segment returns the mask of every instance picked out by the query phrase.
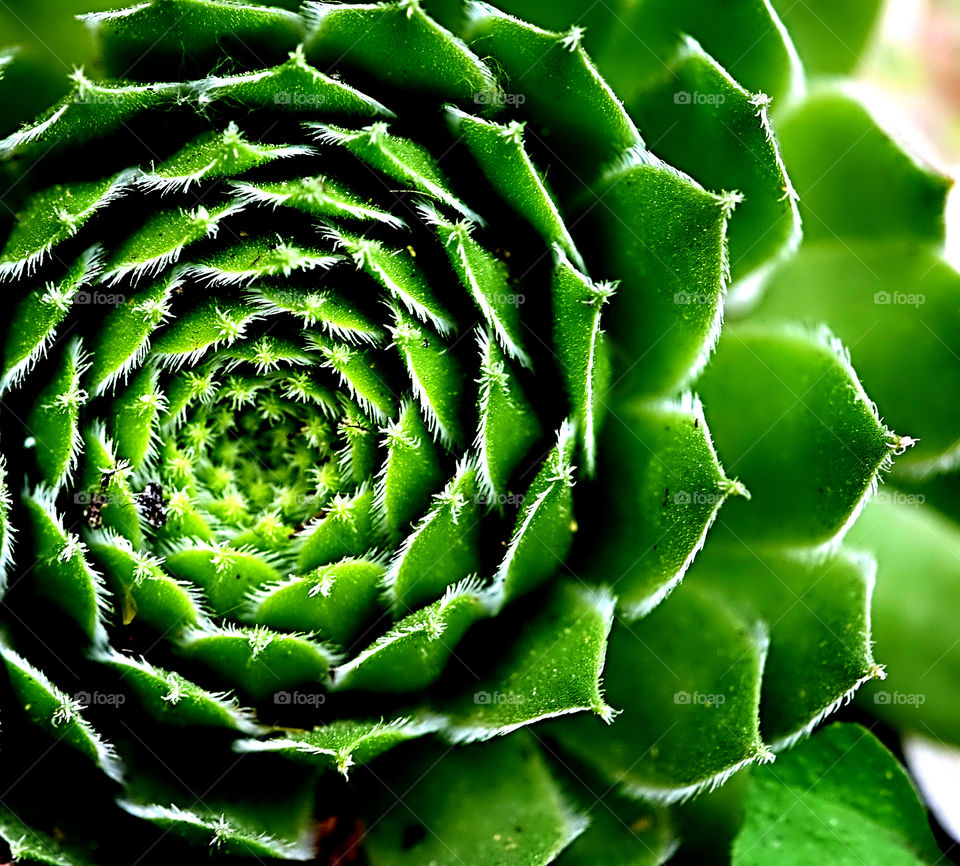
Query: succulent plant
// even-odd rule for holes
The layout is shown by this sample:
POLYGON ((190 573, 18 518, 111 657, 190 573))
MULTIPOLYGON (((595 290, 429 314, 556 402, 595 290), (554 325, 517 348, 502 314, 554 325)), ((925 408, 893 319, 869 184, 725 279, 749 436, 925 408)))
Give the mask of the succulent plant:
MULTIPOLYGON (((707 847, 703 829, 720 827, 710 857, 722 863, 811 862, 845 851, 868 862, 935 862, 940 855, 905 770, 864 727, 818 724, 885 668, 873 655, 870 604, 883 532, 862 521, 842 540, 896 459, 903 485, 953 465, 955 408, 931 413, 927 390, 904 399, 891 375, 891 341, 907 340, 934 364, 938 347, 917 328, 888 318, 875 340, 864 324, 880 307, 850 310, 830 293, 861 242, 918 281, 937 279, 945 321, 955 322, 956 275, 939 259, 945 182, 898 149, 856 99, 839 90, 810 90, 791 38, 769 3, 743 0, 721 14, 698 2, 640 2, 627 21, 591 10, 589 39, 571 10, 520 2, 516 17, 484 4, 426 7, 418 0, 352 5, 309 3, 298 13, 225 0, 154 0, 86 18, 100 41, 98 76, 76 69, 65 99, 0 142, 11 209, 0 265, 10 303, 2 359, 2 528, 5 788, 0 801, 0 834, 17 860, 55 864, 162 862, 204 855, 384 864, 651 864, 707 847), (865 139, 868 171, 846 157, 865 139), (879 191, 867 172, 879 166, 890 182, 879 191), (641 58, 626 32, 650 36, 641 58)), ((798 19, 810 56, 834 73, 823 43, 798 19)))

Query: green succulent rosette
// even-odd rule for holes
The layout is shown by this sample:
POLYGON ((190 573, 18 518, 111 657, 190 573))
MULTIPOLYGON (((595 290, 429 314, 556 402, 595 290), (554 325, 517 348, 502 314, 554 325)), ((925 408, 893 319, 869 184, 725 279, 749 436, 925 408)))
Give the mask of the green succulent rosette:
MULTIPOLYGON (((737 3, 742 27, 723 45, 711 18, 694 21, 693 4, 641 3, 656 63, 623 67, 615 33, 601 31, 595 65, 580 26, 547 29, 478 2, 463 11, 402 2, 306 5, 299 13, 224 0, 155 0, 86 18, 101 44, 97 76, 77 69, 65 99, 0 142, 3 173, 12 180, 0 275, 10 299, 2 358, 4 665, 1 754, 15 752, 0 828, 14 858, 43 863, 167 862, 176 855, 405 864, 663 863, 689 835, 684 801, 756 769, 741 835, 716 856, 745 863, 764 849, 764 816, 842 748, 850 773, 893 779, 888 813, 851 801, 863 834, 893 814, 911 819, 877 851, 935 852, 909 781, 881 744, 856 726, 835 726, 788 752, 864 683, 884 675, 872 652, 870 605, 877 564, 863 549, 840 544, 882 476, 915 439, 889 430, 856 373, 843 324, 759 312, 724 324, 724 311, 788 273, 800 242, 800 208, 773 130, 769 98, 802 115, 805 75, 790 37, 769 3, 737 3), (751 27, 763 29, 762 62, 730 62, 751 27), (780 751, 791 772, 766 776, 780 751)), ((942 205, 942 179, 929 174, 926 198, 942 205)), ((831 817, 828 791, 808 811, 831 817)))

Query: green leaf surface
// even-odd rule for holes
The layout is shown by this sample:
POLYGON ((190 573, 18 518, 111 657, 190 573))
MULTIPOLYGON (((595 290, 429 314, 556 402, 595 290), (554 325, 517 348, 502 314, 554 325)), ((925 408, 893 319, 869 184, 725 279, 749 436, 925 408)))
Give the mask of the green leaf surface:
POLYGON ((435 333, 395 308, 393 317, 394 323, 389 329, 393 345, 401 357, 411 384, 411 390, 417 399, 430 432, 448 449, 463 444, 466 435, 460 420, 462 412, 463 373, 457 360, 450 350, 450 345, 435 333))
POLYGON ((354 689, 384 692, 413 692, 421 690, 438 678, 463 635, 476 622, 493 614, 491 599, 478 588, 476 581, 466 580, 448 589, 441 599, 404 617, 357 655, 334 670, 332 688, 338 690, 354 689))
POLYGON ((554 249, 555 264, 552 282, 555 350, 566 388, 570 405, 583 445, 587 471, 592 474, 596 467, 597 438, 604 409, 604 395, 610 379, 609 346, 601 326, 603 310, 615 293, 618 283, 592 281, 573 264, 561 250, 554 249))
POLYGON ((118 456, 136 469, 143 469, 145 463, 156 458, 158 441, 157 428, 158 420, 166 406, 166 401, 158 386, 158 374, 155 368, 149 367, 140 372, 114 403, 113 427, 118 456))
POLYGON ((501 197, 521 216, 537 230, 546 243, 559 246, 567 257, 582 270, 585 266, 575 246, 552 194, 532 161, 523 141, 524 125, 515 121, 501 124, 468 114, 450 105, 447 109, 449 126, 466 146, 484 175, 494 186, 501 197))
POLYGON ((419 515, 425 511, 434 492, 443 480, 443 470, 440 460, 440 454, 414 402, 408 399, 400 408, 399 417, 384 429, 386 456, 377 478, 375 508, 389 535, 395 538, 419 515))
POLYGON ((3 355, 3 371, 0 377, 0 394, 20 383, 55 343, 60 325, 69 317, 72 306, 90 298, 89 292, 80 292, 99 275, 102 250, 94 245, 82 254, 58 282, 51 281, 24 296, 14 310, 10 328, 3 355))
POLYGON ((159 558, 135 551, 129 540, 110 530, 87 532, 87 538, 91 551, 101 565, 119 602, 119 617, 125 626, 138 617, 162 635, 176 636, 180 631, 198 625, 207 618, 200 592, 195 585, 178 581, 166 573, 159 558))
POLYGON ((358 130, 318 123, 306 125, 321 144, 343 147, 361 161, 390 179, 404 183, 451 208, 467 218, 482 223, 481 219, 450 190, 450 182, 428 150, 416 142, 390 133, 386 122, 379 122, 358 130))
POLYGON ((338 771, 347 779, 352 767, 366 764, 382 754, 405 742, 416 739, 434 731, 440 726, 437 720, 411 720, 404 717, 385 721, 372 722, 341 720, 306 731, 289 730, 283 736, 262 740, 240 740, 235 742, 234 749, 240 753, 278 753, 298 761, 338 771))
POLYGON ((184 633, 178 640, 180 652, 187 657, 203 663, 215 671, 217 675, 254 699, 260 699, 279 690, 306 683, 324 683, 337 654, 333 648, 297 634, 276 632, 264 627, 207 626, 184 633))
POLYGON ((584 208, 591 208, 584 221, 598 237, 599 252, 605 264, 605 277, 619 280, 619 288, 607 314, 611 335, 620 352, 615 369, 615 380, 627 394, 660 394, 679 387, 703 366, 718 337, 725 291, 729 278, 726 247, 726 223, 736 200, 732 195, 715 195, 644 150, 636 149, 605 174, 600 184, 584 200, 584 208))
POLYGON ((179 837, 200 850, 205 848, 228 855, 254 858, 275 857, 285 860, 309 860, 315 851, 307 830, 298 838, 283 838, 263 831, 259 823, 241 818, 228 817, 226 812, 217 812, 200 804, 190 809, 184 809, 172 804, 144 803, 122 799, 117 803, 131 815, 150 822, 167 832, 179 837))
POLYGON ((542 433, 542 427, 510 364, 492 337, 488 333, 479 332, 478 339, 481 354, 478 403, 479 422, 474 445, 477 451, 480 487, 487 504, 501 508, 517 498, 508 488, 513 473, 542 433))
POLYGON ((399 547, 384 576, 385 594, 395 612, 413 609, 437 598, 450 586, 476 573, 479 568, 479 527, 481 515, 477 467, 465 461, 459 466, 455 475, 435 498, 433 505, 399 547))
POLYGON ((756 623, 750 623, 727 609, 720 597, 683 586, 669 601, 632 626, 618 621, 611 635, 604 678, 607 701, 622 711, 607 729, 600 720, 583 716, 555 721, 543 729, 558 739, 563 746, 631 796, 648 801, 672 803, 719 784, 746 765, 773 759, 760 737, 758 713, 761 676, 767 644, 766 632, 756 623))
POLYGON ((750 497, 748 491, 735 480, 727 477, 716 456, 699 400, 688 395, 676 401, 618 403, 611 411, 601 443, 600 481, 610 494, 590 517, 599 542, 582 563, 580 571, 615 586, 621 609, 628 620, 642 617, 660 603, 680 582, 702 545, 721 507, 730 496, 750 497))
POLYGON ((10 849, 10 855, 14 861, 45 864, 45 866, 92 866, 93 861, 84 854, 74 850, 50 836, 40 833, 27 825, 9 807, 3 806, 0 810, 0 836, 10 849))
POLYGON ((378 222, 394 227, 402 227, 402 220, 352 192, 344 185, 323 175, 271 182, 256 183, 236 182, 232 184, 240 200, 245 203, 290 208, 312 216, 378 222))
POLYGON ((728 472, 735 472, 751 494, 751 498, 728 501, 719 523, 734 536, 749 542, 783 545, 824 543, 841 534, 875 484, 879 472, 885 469, 899 440, 880 421, 855 372, 844 347, 825 328, 808 332, 787 327, 727 326, 714 359, 697 384, 721 462, 728 472))
POLYGON ((318 269, 322 272, 341 261, 342 257, 323 253, 318 250, 285 243, 279 239, 273 243, 264 239, 251 239, 236 245, 221 249, 205 257, 190 268, 191 273, 199 279, 213 286, 227 286, 245 284, 264 277, 281 276, 287 277, 296 272, 318 269))
POLYGON ((348 558, 326 565, 322 565, 305 574, 293 576, 274 584, 267 584, 250 595, 248 615, 252 621, 276 629, 310 632, 339 644, 347 644, 379 610, 378 600, 381 592, 385 567, 381 559, 367 558, 348 558))
POLYGON ((298 317, 306 328, 317 324, 326 336, 350 343, 378 343, 385 337, 382 328, 365 315, 349 301, 330 292, 256 286, 251 290, 250 300, 268 314, 286 313, 298 317))
POLYGON ((89 361, 83 350, 80 337, 74 337, 65 348, 58 369, 46 387, 40 392, 27 419, 26 426, 33 436, 37 464, 45 481, 54 488, 61 486, 75 470, 82 445, 79 427, 80 410, 88 400, 88 393, 81 385, 82 377, 89 368, 89 361))
POLYGON ((169 106, 180 96, 182 86, 178 83, 155 83, 140 85, 121 82, 93 82, 79 69, 71 73, 72 90, 40 117, 0 141, 0 157, 28 157, 69 146, 75 146, 107 136, 149 110, 169 106))
POLYGON ((336 63, 346 69, 354 69, 383 83, 398 88, 410 88, 435 99, 472 103, 476 95, 487 96, 495 92, 495 82, 489 69, 464 43, 426 14, 416 0, 396 2, 353 4, 310 2, 304 7, 310 30, 305 45, 307 55, 314 61, 325 64, 336 63))
POLYGON ((177 368, 185 365, 194 366, 208 351, 223 345, 229 346, 244 336, 247 326, 260 317, 258 311, 239 301, 217 300, 203 303, 186 312, 168 325, 153 343, 151 350, 151 359, 161 365, 177 368))
POLYGON ((352 497, 338 494, 333 498, 324 515, 313 524, 303 529, 307 534, 298 555, 298 569, 301 574, 348 556, 359 556, 365 553, 372 544, 373 514, 373 491, 366 484, 352 497))
POLYGON ((75 621, 89 641, 100 645, 106 641, 104 615, 109 602, 103 578, 88 562, 86 546, 75 533, 65 528, 63 515, 55 505, 56 493, 40 485, 30 493, 25 492, 23 498, 32 531, 34 564, 30 574, 32 583, 41 594, 55 603, 75 621))
POLYGON ((707 588, 749 617, 763 620, 771 638, 764 669, 759 721, 763 738, 777 750, 808 734, 814 725, 852 697, 866 681, 884 678, 884 671, 873 658, 870 607, 877 567, 869 556, 842 551, 825 555, 802 550, 760 554, 739 543, 728 545, 708 545, 687 576, 685 585, 707 588))
POLYGON ((256 551, 237 548, 225 543, 212 545, 188 539, 180 548, 168 551, 165 556, 165 566, 175 577, 200 585, 214 613, 219 616, 226 615, 239 609, 244 603, 248 593, 268 583, 279 581, 281 576, 275 567, 256 551))
POLYGON ((415 261, 415 255, 408 250, 391 249, 378 241, 340 231, 330 227, 325 232, 325 236, 339 248, 351 256, 358 270, 362 270, 401 304, 409 312, 421 320, 430 323, 444 336, 454 328, 453 321, 441 303, 435 298, 429 281, 415 261))
POLYGON ((54 685, 47 676, 6 645, 0 645, 0 655, 6 668, 14 693, 31 721, 58 743, 62 743, 78 751, 115 782, 122 779, 122 769, 112 745, 104 740, 80 714, 84 707, 79 701, 54 685))
POLYGON ((157 212, 150 217, 142 228, 132 233, 121 243, 105 266, 105 282, 109 285, 128 277, 136 283, 140 277, 158 273, 179 259, 185 247, 218 234, 220 222, 243 209, 235 202, 208 207, 199 204, 192 212, 182 209, 157 212))
POLYGON ((960 728, 955 699, 960 684, 960 645, 957 641, 955 610, 960 594, 960 529, 954 521, 946 519, 916 497, 883 489, 875 501, 868 505, 849 535, 848 545, 869 551, 878 562, 877 584, 872 605, 873 626, 877 655, 887 666, 890 681, 863 689, 861 705, 900 729, 934 736, 953 743, 960 743, 960 728))
POLYGON ((825 86, 818 89, 778 122, 777 130, 787 170, 799 196, 799 206, 806 239, 834 238, 846 242, 854 240, 910 239, 942 243, 944 236, 944 206, 951 180, 904 149, 892 133, 882 127, 857 91, 825 86))
POLYGON ((403 763, 391 777, 391 792, 384 796, 382 784, 374 781, 375 814, 367 844, 372 866, 404 866, 429 863, 439 866, 457 866, 468 861, 473 866, 501 866, 506 863, 545 866, 585 829, 586 819, 574 812, 534 741, 519 734, 487 743, 449 750, 434 746, 410 747, 403 763))
POLYGON ((167 277, 136 293, 129 301, 106 311, 103 323, 91 341, 91 366, 88 376, 94 394, 101 393, 140 364, 146 356, 150 346, 151 335, 169 318, 172 297, 183 284, 183 271, 175 271, 167 277))
MULTIPOLYGON (((125 538, 133 548, 140 549, 143 543, 142 515, 137 505, 137 495, 131 487, 131 467, 118 458, 116 446, 105 430, 103 422, 97 419, 85 430, 83 436, 85 451, 82 467, 83 473, 78 486, 87 496, 75 495, 77 504, 84 500, 90 505, 95 505, 93 497, 97 492, 104 497, 99 503, 99 520, 93 521, 125 538)), ((90 525, 90 512, 87 511, 87 524, 90 525)))
POLYGON ((751 92, 762 92, 770 96, 777 105, 786 104, 802 90, 803 74, 793 43, 771 4, 765 0, 732 0, 721 4, 690 0, 643 0, 604 14, 613 18, 608 31, 591 47, 601 71, 619 95, 630 104, 635 96, 662 75, 663 67, 669 64, 682 43, 684 34, 691 36, 743 86, 751 92))
POLYGON ((5 593, 8 581, 8 572, 13 563, 13 552, 15 529, 10 519, 10 514, 13 503, 9 488, 7 463, 5 457, 0 457, 0 594, 5 593))
POLYGON ((571 548, 577 527, 573 509, 573 489, 575 481, 575 468, 572 463, 575 440, 572 427, 566 422, 557 433, 557 443, 546 456, 531 484, 518 499, 520 506, 509 542, 494 579, 493 588, 502 604, 533 589, 560 570, 571 548))
POLYGON ((960 417, 956 401, 942 399, 943 393, 960 389, 960 274, 929 246, 908 241, 851 241, 842 244, 825 240, 803 244, 796 258, 774 274, 757 309, 751 313, 753 321, 788 321, 815 317, 829 326, 850 349, 851 358, 865 388, 887 424, 916 442, 895 460, 895 475, 905 478, 918 478, 956 465, 960 459, 960 417))
MULTIPOLYGON (((800 222, 795 193, 784 169, 768 115, 768 97, 746 91, 692 39, 686 39, 658 81, 629 102, 630 113, 649 140, 656 143, 656 155, 712 190, 734 190, 742 197, 729 222, 729 251, 732 279, 744 278, 795 247, 800 241, 800 222)), ((831 141, 831 154, 837 146, 831 141)))
POLYGON ((524 627, 523 632, 491 674, 480 679, 472 693, 440 708, 445 720, 443 736, 453 742, 469 742, 489 739, 548 718, 580 712, 594 713, 608 723, 614 720, 617 711, 606 704, 602 696, 601 681, 607 638, 613 621, 614 597, 607 589, 589 589, 570 581, 560 584, 543 607, 524 627))
POLYGON ((424 206, 421 210, 425 220, 435 228, 457 276, 480 310, 488 327, 495 333, 498 342, 507 354, 524 366, 530 367, 530 358, 524 347, 519 307, 523 300, 523 295, 515 291, 509 280, 509 273, 505 263, 489 252, 472 237, 473 224, 463 220, 455 224, 444 220, 433 208, 424 206))
POLYGON ((223 50, 260 64, 295 46, 302 37, 302 24, 296 14, 280 9, 222 0, 152 0, 130 8, 114 11, 90 13, 81 18, 97 38, 107 74, 143 78, 155 74, 158 62, 175 74, 185 66, 214 62, 223 50))
POLYGON ((77 234, 96 212, 110 203, 124 192, 136 175, 130 170, 98 181, 87 181, 54 186, 31 195, 20 210, 0 255, 0 280, 32 273, 43 262, 54 247, 77 234))
POLYGON ((825 850, 830 852, 831 861, 844 866, 867 863, 882 863, 894 866, 913 866, 943 862, 930 830, 925 811, 904 769, 881 743, 866 729, 853 724, 836 724, 825 728, 802 745, 780 755, 773 766, 755 769, 746 802, 746 821, 735 842, 732 859, 735 866, 758 866, 775 862, 791 866, 822 864, 825 850))
POLYGON ((639 133, 614 92, 599 73, 582 47, 583 28, 573 27, 565 33, 550 32, 521 21, 485 3, 471 2, 467 8, 469 41, 495 62, 504 78, 504 102, 514 105, 531 120, 538 133, 576 169, 582 171, 585 183, 595 178, 600 167, 623 154, 627 149, 642 144, 639 133))
MULTIPOLYGON (((265 108, 308 116, 345 116, 365 119, 394 115, 391 111, 379 102, 347 84, 323 73, 307 62, 301 46, 297 46, 284 64, 266 69, 229 76, 205 78, 191 84, 198 101, 202 106, 214 102, 225 102, 252 108, 265 108)), ((310 153, 307 148, 299 148, 298 153, 310 153)))
POLYGON ((177 673, 156 667, 145 659, 122 655, 114 650, 93 654, 95 660, 112 667, 120 674, 122 681, 135 695, 145 709, 161 723, 182 727, 226 727, 249 735, 260 733, 264 729, 257 725, 252 712, 240 707, 237 701, 222 693, 209 692, 177 673))
POLYGON ((279 159, 312 154, 314 149, 304 146, 284 146, 252 141, 243 133, 235 122, 230 122, 223 130, 206 132, 184 146, 173 155, 152 167, 138 178, 138 184, 146 189, 157 190, 163 193, 189 190, 190 186, 203 180, 236 176, 279 159))

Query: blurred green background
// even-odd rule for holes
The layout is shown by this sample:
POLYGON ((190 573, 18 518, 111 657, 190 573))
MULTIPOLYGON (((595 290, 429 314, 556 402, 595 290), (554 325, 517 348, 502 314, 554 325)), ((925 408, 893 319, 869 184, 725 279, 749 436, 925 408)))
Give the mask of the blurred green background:
POLYGON ((0 84, 0 119, 5 131, 42 109, 66 91, 66 76, 75 66, 91 64, 95 44, 83 23, 74 19, 72 15, 92 11, 99 11, 118 5, 110 0, 0 0, 0 49, 16 48, 18 61, 7 67, 4 79, 0 84))
MULTIPOLYGON (((119 8, 133 3, 122 0, 0 0, 0 52, 13 48, 17 53, 17 62, 9 65, 0 84, 0 131, 6 132, 49 106, 67 91, 67 75, 78 65, 96 73, 95 44, 85 25, 73 17, 80 14, 119 8)), ((297 9, 301 4, 300 0, 259 0, 262 4, 297 9)))

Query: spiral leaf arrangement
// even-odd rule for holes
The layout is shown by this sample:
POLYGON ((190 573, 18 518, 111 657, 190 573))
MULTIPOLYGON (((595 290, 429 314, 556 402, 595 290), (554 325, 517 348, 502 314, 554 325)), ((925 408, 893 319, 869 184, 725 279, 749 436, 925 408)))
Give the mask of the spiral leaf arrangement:
MULTIPOLYGON (((646 80, 629 113, 584 50, 582 28, 553 32, 476 2, 455 35, 414 0, 357 5, 308 3, 300 14, 221 0, 152 0, 128 9, 86 16, 101 43, 102 78, 77 70, 65 99, 0 143, 6 171, 27 188, 0 254, 0 273, 11 301, 2 360, 4 495, 0 519, 9 626, 0 651, 9 677, 4 722, 48 749, 90 791, 84 808, 72 783, 55 785, 49 800, 3 801, 0 832, 16 857, 43 863, 161 862, 193 846, 220 855, 296 859, 363 855, 373 863, 661 863, 676 845, 669 807, 796 743, 863 682, 883 675, 871 652, 869 604, 874 564, 837 544, 894 456, 912 443, 885 428, 840 343, 828 330, 744 323, 720 330, 729 282, 755 280, 798 245, 800 214, 768 120, 769 97, 741 86, 691 37, 669 41, 670 81, 646 80), (729 150, 738 192, 694 181, 698 143, 729 150), (634 119, 659 136, 683 172, 648 149, 634 119), (677 82, 723 99, 676 99, 677 82)), ((773 56, 789 56, 787 37, 767 5, 754 4, 779 30, 773 56)))

